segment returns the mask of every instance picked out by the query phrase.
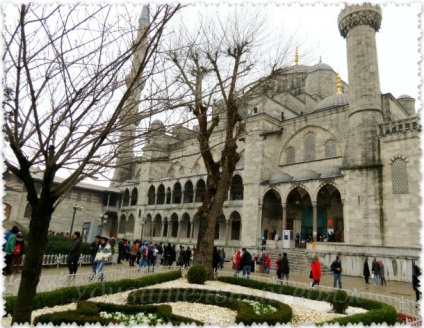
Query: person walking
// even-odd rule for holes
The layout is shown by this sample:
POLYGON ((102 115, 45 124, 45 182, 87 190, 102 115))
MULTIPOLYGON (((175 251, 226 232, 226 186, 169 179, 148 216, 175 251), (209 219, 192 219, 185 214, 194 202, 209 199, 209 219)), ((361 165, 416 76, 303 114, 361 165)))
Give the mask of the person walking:
POLYGON ((298 248, 300 247, 300 235, 301 234, 297 233, 295 239, 295 247, 298 248))
POLYGON ((374 285, 378 286, 380 282, 380 268, 378 263, 375 257, 372 263, 372 273, 374 276, 374 285))
POLYGON ((135 266, 135 263, 137 256, 140 245, 140 241, 138 239, 134 241, 132 246, 130 250, 130 255, 129 266, 135 266))
POLYGON ((321 265, 318 254, 315 254, 315 258, 314 259, 311 263, 311 277, 313 280, 311 287, 313 288, 315 285, 319 286, 321 277, 322 276, 321 265))
POLYGON ((95 258, 99 248, 101 236, 100 235, 96 235, 94 238, 93 242, 91 243, 89 247, 90 257, 90 261, 92 269, 92 274, 90 278, 90 280, 92 280, 96 274, 97 263, 95 262, 95 258))
POLYGON ((276 261, 275 260, 276 268, 277 278, 280 283, 281 281, 281 277, 280 262, 282 258, 281 254, 279 254, 276 261))
POLYGON ((226 254, 224 248, 222 248, 220 254, 220 265, 219 265, 222 270, 223 268, 224 263, 226 256, 226 254))
POLYGON ((265 265, 265 273, 268 274, 270 273, 271 265, 271 259, 269 253, 266 253, 265 258, 264 267, 265 265))
POLYGON ((335 260, 331 265, 331 270, 333 271, 334 279, 333 287, 336 288, 337 283, 338 281, 339 289, 342 289, 342 285, 341 276, 342 272, 341 257, 340 255, 337 255, 335 260))
POLYGON ((23 237, 21 231, 16 234, 15 246, 13 251, 11 255, 11 270, 14 271, 14 274, 19 274, 20 272, 20 267, 22 263, 22 256, 24 253, 24 242, 23 237))
POLYGON ((234 276, 238 276, 239 274, 240 269, 239 265, 241 258, 241 253, 238 249, 234 254, 232 258, 232 266, 233 270, 235 270, 234 276))
POLYGON ((277 232, 275 232, 274 238, 275 244, 275 248, 278 249, 279 247, 278 245, 279 237, 277 232))
POLYGON ((413 266, 412 282, 413 290, 415 291, 416 297, 416 302, 419 302, 422 292, 421 293, 419 289, 420 287, 420 283, 419 276, 421 276, 421 272, 420 268, 416 265, 413 266))
POLYGON ((67 258, 67 263, 70 275, 75 275, 77 272, 78 267, 78 263, 81 253, 81 246, 82 242, 80 237, 80 233, 79 231, 75 231, 71 237, 75 240, 74 241, 69 254, 67 258))
POLYGON ((221 258, 220 259, 220 254, 216 246, 214 246, 213 253, 213 268, 214 278, 216 279, 218 276, 218 271, 219 265, 221 258))
POLYGON ((380 259, 379 263, 380 271, 380 284, 386 286, 387 286, 385 278, 385 268, 383 263, 380 259))
POLYGON ((252 255, 248 252, 246 248, 242 248, 243 255, 241 256, 240 265, 240 266, 242 270, 243 277, 245 277, 248 279, 250 279, 251 269, 252 255))
POLYGON ((107 260, 112 254, 111 246, 108 243, 108 238, 105 237, 101 237, 100 242, 99 248, 95 258, 95 262, 97 263, 96 272, 97 277, 98 275, 98 280, 102 282, 104 279, 104 275, 103 271, 105 264, 107 260))
POLYGON ((7 241, 4 249, 5 255, 5 261, 6 265, 3 269, 3 275, 11 275, 12 273, 12 269, 11 265, 12 259, 12 254, 14 250, 16 243, 16 235, 18 234, 19 230, 20 229, 16 226, 12 226, 11 232, 7 238, 7 241))
POLYGON ((266 248, 266 238, 264 237, 262 237, 261 246, 261 251, 263 252, 266 248))
POLYGON ((365 279, 366 284, 369 284, 370 271, 368 262, 368 258, 365 258, 364 264, 363 267, 363 275, 365 279))
POLYGON ((279 267, 281 272, 281 276, 283 281, 286 280, 288 286, 289 276, 289 272, 290 270, 289 263, 287 255, 284 251, 282 259, 281 258, 279 267))

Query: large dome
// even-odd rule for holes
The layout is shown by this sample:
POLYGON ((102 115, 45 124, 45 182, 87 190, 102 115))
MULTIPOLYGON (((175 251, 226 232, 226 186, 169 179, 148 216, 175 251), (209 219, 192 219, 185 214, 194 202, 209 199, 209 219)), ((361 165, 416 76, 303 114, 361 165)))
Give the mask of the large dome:
POLYGON ((332 70, 333 72, 333 68, 329 65, 324 63, 319 63, 315 65, 310 69, 310 72, 312 72, 320 70, 332 70))
POLYGON ((348 104, 349 104, 349 98, 347 94, 343 93, 342 94, 338 94, 332 95, 324 99, 317 104, 313 112, 317 112, 332 108, 344 106, 348 104))
POLYGON ((402 95, 397 98, 398 100, 401 99, 412 99, 414 98, 409 95, 405 94, 402 95))

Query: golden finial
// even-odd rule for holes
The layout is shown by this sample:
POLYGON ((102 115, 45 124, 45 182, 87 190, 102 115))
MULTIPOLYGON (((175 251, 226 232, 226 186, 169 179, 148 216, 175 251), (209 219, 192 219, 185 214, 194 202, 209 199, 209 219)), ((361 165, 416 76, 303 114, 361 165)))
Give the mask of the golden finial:
POLYGON ((296 47, 295 54, 295 66, 298 66, 299 61, 298 48, 299 47, 296 47))
POLYGON ((339 74, 337 74, 337 80, 336 84, 337 90, 337 94, 342 94, 342 86, 341 79, 339 74))
POLYGON ((322 62, 322 57, 320 56, 319 61, 320 65, 322 62))

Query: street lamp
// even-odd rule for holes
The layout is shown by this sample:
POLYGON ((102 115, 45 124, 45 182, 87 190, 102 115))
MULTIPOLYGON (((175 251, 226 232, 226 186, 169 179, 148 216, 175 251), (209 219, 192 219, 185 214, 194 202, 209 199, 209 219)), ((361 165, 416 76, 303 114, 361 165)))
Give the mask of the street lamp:
POLYGON ((102 235, 103 226, 107 223, 108 215, 104 214, 106 215, 100 215, 100 220, 101 220, 100 224, 100 228, 99 235, 102 235))
POLYGON ((73 228, 76 212, 77 210, 80 211, 84 208, 82 207, 81 207, 76 204, 73 207, 73 215, 71 223, 70 233, 70 237, 72 237, 72 234, 73 228))

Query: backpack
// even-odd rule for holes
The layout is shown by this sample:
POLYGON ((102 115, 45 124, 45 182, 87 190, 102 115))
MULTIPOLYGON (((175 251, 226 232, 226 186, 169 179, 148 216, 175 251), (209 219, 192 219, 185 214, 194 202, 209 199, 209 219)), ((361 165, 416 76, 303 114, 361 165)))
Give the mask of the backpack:
POLYGON ((16 244, 15 246, 12 254, 15 255, 21 255, 22 250, 21 248, 21 244, 19 243, 20 244, 16 244))

